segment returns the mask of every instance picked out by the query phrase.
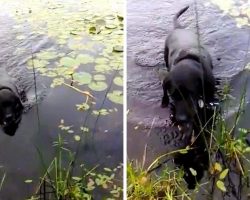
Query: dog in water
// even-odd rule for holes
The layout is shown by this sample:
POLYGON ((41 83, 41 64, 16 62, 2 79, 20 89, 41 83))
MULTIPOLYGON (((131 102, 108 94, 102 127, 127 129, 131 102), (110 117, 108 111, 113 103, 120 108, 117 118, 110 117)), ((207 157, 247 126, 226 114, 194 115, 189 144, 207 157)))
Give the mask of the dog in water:
POLYGON ((162 107, 166 107, 169 106, 171 98, 171 110, 174 120, 180 123, 191 122, 198 114, 203 107, 214 99, 215 87, 215 79, 212 72, 213 67, 211 57, 207 50, 199 44, 198 36, 196 33, 186 29, 178 23, 178 18, 190 7, 188 6, 180 10, 175 16, 173 21, 174 29, 168 36, 165 43, 164 58, 168 72, 166 76, 164 77, 162 85, 163 89, 162 107))
POLYGON ((15 133, 22 118, 23 106, 17 91, 16 87, 13 83, 10 78, 5 71, 0 69, 0 125, 5 133, 11 136, 13 136, 15 133))

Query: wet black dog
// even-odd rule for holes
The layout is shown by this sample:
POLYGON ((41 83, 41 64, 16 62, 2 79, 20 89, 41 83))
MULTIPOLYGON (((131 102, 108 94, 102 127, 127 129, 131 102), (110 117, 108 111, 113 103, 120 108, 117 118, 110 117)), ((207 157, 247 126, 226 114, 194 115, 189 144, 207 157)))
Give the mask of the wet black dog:
POLYGON ((166 63, 166 66, 169 72, 164 78, 162 86, 164 94, 162 100, 162 107, 168 107, 171 99, 172 110, 174 119, 178 122, 191 122, 203 107, 214 99, 215 87, 215 79, 212 72, 213 67, 210 55, 206 49, 202 46, 199 43, 197 34, 189 30, 187 30, 178 23, 178 19, 189 7, 187 6, 177 13, 174 18, 174 29, 167 38, 165 44, 164 58, 166 63))
POLYGON ((11 136, 13 136, 15 133, 21 120, 22 116, 23 106, 20 99, 16 88, 12 83, 10 78, 5 71, 1 70, 0 71, 0 125, 5 133, 11 136))

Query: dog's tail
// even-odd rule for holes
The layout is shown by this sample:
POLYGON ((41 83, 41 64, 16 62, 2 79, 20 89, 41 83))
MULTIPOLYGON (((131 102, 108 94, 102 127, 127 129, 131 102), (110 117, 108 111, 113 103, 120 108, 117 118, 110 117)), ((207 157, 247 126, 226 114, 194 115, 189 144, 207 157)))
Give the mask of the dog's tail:
POLYGON ((174 28, 181 28, 183 27, 179 24, 178 19, 189 7, 190 6, 187 6, 183 8, 177 13, 175 14, 177 15, 175 15, 173 20, 174 28))

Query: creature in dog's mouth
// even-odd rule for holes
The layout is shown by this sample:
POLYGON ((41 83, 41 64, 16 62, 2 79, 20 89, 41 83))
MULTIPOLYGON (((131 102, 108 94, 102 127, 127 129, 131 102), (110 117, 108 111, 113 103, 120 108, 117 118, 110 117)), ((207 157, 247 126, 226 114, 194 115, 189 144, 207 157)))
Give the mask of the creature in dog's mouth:
POLYGON ((15 133, 17 129, 20 122, 21 122, 22 116, 23 106, 17 94, 11 89, 7 87, 2 87, 0 90, 0 125, 5 133, 11 136, 13 136, 15 133))

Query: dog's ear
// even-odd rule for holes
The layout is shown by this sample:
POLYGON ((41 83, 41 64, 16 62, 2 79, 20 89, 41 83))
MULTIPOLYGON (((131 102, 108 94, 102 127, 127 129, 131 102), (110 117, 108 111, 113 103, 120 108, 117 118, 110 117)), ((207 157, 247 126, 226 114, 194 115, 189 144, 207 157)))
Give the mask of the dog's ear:
POLYGON ((167 107, 169 103, 169 99, 168 92, 169 91, 171 87, 171 83, 170 76, 168 75, 166 76, 165 77, 165 78, 162 83, 163 91, 163 96, 161 106, 163 108, 167 107))

